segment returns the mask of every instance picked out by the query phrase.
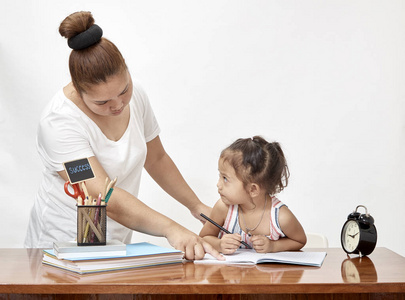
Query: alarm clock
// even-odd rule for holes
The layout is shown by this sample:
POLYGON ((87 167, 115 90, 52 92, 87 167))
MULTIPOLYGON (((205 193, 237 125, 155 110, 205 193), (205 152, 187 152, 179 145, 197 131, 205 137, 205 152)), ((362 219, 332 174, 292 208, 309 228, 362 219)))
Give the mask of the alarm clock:
POLYGON ((343 226, 341 233, 341 244, 344 251, 348 254, 359 254, 363 256, 371 254, 375 248, 377 241, 377 233, 376 228, 374 224, 374 219, 368 212, 366 207, 362 205, 358 205, 353 213, 349 214, 346 221, 343 226), (358 210, 361 207, 365 209, 365 214, 361 214, 358 210))

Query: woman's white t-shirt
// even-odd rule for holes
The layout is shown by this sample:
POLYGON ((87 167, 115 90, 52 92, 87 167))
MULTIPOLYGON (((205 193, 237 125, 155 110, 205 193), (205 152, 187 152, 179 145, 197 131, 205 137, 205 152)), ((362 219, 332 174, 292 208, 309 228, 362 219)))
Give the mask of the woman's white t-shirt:
MULTIPOLYGON (((70 241, 76 239, 76 202, 64 192, 64 181, 56 172, 64 170, 63 163, 77 159, 95 156, 98 160, 110 178, 119 177, 116 186, 125 190, 135 196, 138 195, 142 171, 145 162, 147 150, 146 143, 152 140, 159 135, 160 129, 147 96, 138 83, 134 82, 132 99, 129 104, 130 110, 130 120, 126 131, 119 141, 112 141, 107 138, 95 123, 64 95, 63 90, 59 91, 45 109, 40 120, 37 137, 37 149, 44 165, 43 176, 31 213, 24 247, 35 248, 51 248, 54 241, 70 241)), ((107 227, 107 239, 117 239, 125 243, 130 243, 133 231, 108 218, 107 227)))

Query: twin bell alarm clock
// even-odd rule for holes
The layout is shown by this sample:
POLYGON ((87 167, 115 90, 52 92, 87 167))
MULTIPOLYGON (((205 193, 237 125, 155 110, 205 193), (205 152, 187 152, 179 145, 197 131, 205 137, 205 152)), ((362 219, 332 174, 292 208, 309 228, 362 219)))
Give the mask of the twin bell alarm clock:
POLYGON ((377 233, 376 228, 374 224, 374 219, 368 212, 366 207, 362 205, 358 205, 355 210, 355 211, 349 214, 346 221, 343 226, 341 233, 341 244, 344 251, 348 254, 358 254, 362 256, 368 255, 372 253, 375 248, 377 241, 377 233), (365 208, 365 213, 361 214, 358 210, 360 208, 365 208))

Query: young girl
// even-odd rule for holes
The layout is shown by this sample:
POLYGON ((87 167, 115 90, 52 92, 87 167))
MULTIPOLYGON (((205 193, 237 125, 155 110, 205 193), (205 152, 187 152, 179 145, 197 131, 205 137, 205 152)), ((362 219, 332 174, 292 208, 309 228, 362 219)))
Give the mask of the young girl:
POLYGON ((274 196, 287 186, 289 174, 284 153, 277 142, 269 143, 260 136, 246 139, 239 139, 222 151, 218 164, 219 172, 218 191, 221 198, 214 207, 210 216, 212 220, 221 225, 232 234, 226 234, 207 221, 199 234, 219 251, 225 254, 232 254, 239 248, 246 248, 240 241, 244 241, 258 252, 275 252, 301 249, 306 243, 306 235, 300 223, 286 205, 274 196))

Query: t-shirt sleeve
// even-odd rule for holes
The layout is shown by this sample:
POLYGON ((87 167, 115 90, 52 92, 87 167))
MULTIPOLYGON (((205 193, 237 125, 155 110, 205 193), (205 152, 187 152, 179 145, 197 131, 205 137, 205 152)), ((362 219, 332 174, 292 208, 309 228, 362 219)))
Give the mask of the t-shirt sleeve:
POLYGON ((148 142, 152 140, 160 134, 160 128, 149 100, 147 95, 141 86, 136 82, 134 82, 134 91, 135 97, 140 100, 138 104, 142 107, 143 112, 142 115, 144 127, 144 133, 145 141, 148 142))
POLYGON ((46 168, 52 171, 58 172, 63 170, 63 163, 81 158, 95 156, 89 142, 87 136, 82 127, 78 125, 78 120, 68 115, 53 113, 40 121, 37 134, 37 144, 38 152, 46 168))

